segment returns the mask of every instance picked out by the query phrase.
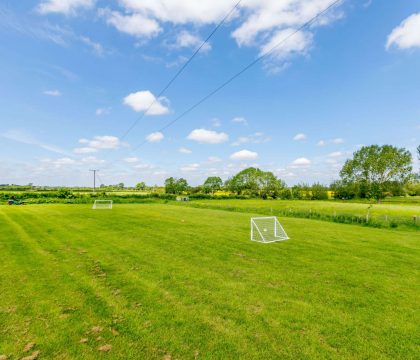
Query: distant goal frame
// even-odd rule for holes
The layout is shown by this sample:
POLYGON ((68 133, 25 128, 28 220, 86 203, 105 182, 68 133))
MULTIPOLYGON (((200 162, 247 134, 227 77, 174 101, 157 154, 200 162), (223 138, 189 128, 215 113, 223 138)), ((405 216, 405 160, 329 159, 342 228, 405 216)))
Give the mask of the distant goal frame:
POLYGON ((288 240, 290 239, 285 230, 281 224, 276 216, 271 216, 267 217, 252 217, 250 221, 251 230, 250 231, 250 237, 251 241, 263 243, 270 243, 288 240), (266 226, 272 226, 273 228, 268 231, 268 229, 263 227, 266 226))
POLYGON ((93 205, 92 208, 92 209, 99 210, 112 210, 113 208, 113 200, 95 200, 93 205), (104 204, 102 205, 108 204, 108 206, 99 206, 99 207, 97 206, 102 204, 104 204))

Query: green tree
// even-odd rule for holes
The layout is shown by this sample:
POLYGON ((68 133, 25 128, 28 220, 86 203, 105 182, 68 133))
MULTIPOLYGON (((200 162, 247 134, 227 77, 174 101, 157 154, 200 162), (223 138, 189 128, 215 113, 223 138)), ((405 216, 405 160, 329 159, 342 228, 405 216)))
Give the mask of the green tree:
POLYGON ((292 190, 288 188, 284 188, 281 192, 280 191, 279 198, 285 200, 289 200, 293 198, 292 190))
POLYGON ((176 193, 179 194, 187 191, 189 187, 187 180, 182 178, 180 178, 176 180, 176 193))
POLYGON ((325 186, 319 183, 314 183, 316 184, 313 184, 310 191, 312 201, 313 200, 327 200, 328 198, 328 187, 325 186))
POLYGON ((330 188, 333 193, 334 198, 336 199, 349 200, 360 196, 360 190, 358 184, 353 182, 346 182, 342 180, 338 180, 333 182, 330 186, 330 188))
POLYGON ((303 183, 301 184, 297 184, 292 187, 292 195, 294 199, 302 200, 306 199, 311 200, 312 198, 311 191, 311 187, 309 184, 303 183))
POLYGON ((297 185, 292 186, 291 192, 292 194, 292 198, 294 199, 298 199, 300 200, 305 198, 305 195, 301 185, 299 184, 295 184, 297 185))
POLYGON ((372 197, 379 201, 383 198, 387 190, 392 182, 397 182, 404 184, 410 179, 412 168, 412 156, 410 152, 403 148, 397 148, 390 145, 379 146, 377 145, 365 146, 353 154, 353 158, 346 161, 340 173, 342 180, 347 183, 359 183, 362 192, 366 191, 366 197, 372 197))
POLYGON ((203 191, 206 193, 210 193, 214 194, 214 192, 221 189, 223 185, 223 182, 221 178, 219 177, 208 177, 204 183, 202 187, 203 191))
POLYGON ((261 170, 251 167, 241 171, 235 175, 231 178, 227 180, 226 185, 229 191, 237 193, 239 195, 245 192, 248 193, 257 193, 258 189, 256 179, 257 173, 261 170))
POLYGON ((172 177, 165 179, 165 193, 170 194, 175 194, 176 192, 176 180, 172 177))
POLYGON ((140 182, 136 184, 136 189, 140 191, 144 191, 146 189, 146 185, 145 182, 140 182))
POLYGON ((265 199, 269 197, 273 198, 277 198, 286 186, 286 185, 283 181, 278 179, 272 172, 266 171, 268 172, 260 171, 256 173, 256 179, 257 185, 259 189, 259 196, 265 199))
POLYGON ((412 196, 420 196, 420 175, 416 175, 411 181, 407 183, 404 189, 407 195, 412 196))
POLYGON ((186 180, 182 178, 179 179, 171 177, 165 180, 165 193, 170 194, 179 194, 188 190, 188 185, 187 180, 186 180))
POLYGON ((277 178, 272 172, 265 172, 257 168, 251 167, 241 171, 227 181, 225 185, 227 189, 238 194, 238 195, 243 194, 258 196, 264 198, 270 197, 275 198, 279 196, 281 192, 285 187, 285 183, 277 178))

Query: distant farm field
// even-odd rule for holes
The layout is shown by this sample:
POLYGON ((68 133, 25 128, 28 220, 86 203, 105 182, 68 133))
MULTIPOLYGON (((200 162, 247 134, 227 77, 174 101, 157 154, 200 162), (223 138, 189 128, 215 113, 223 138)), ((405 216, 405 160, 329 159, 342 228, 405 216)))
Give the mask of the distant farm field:
MULTIPOLYGON (((35 342, 33 349, 40 351, 39 359, 377 359, 418 359, 420 325, 420 233, 415 231, 380 229, 289 217, 279 217, 291 240, 268 245, 249 241, 249 220, 262 207, 267 207, 268 202, 257 201, 246 206, 257 211, 224 211, 212 208, 195 208, 190 205, 152 204, 115 204, 114 210, 93 210, 87 205, 51 205, 0 206, 0 252, 2 256, 0 263, 0 354, 15 359, 25 356, 24 346, 35 342)), ((312 202, 319 210, 334 211, 329 202, 312 202)), ((419 208, 401 210, 391 205, 387 209, 410 216, 419 208)), ((245 202, 232 202, 233 207, 245 202)))
POLYGON ((344 216, 351 222, 352 216, 356 223, 356 217, 364 219, 368 219, 377 225, 390 226, 395 223, 396 227, 401 226, 420 230, 420 205, 416 204, 396 203, 376 203, 372 204, 355 202, 333 201, 275 200, 195 200, 189 205, 203 208, 246 212, 253 212, 266 215, 271 214, 280 216, 295 217, 318 217, 321 219, 334 220, 335 217, 344 216))

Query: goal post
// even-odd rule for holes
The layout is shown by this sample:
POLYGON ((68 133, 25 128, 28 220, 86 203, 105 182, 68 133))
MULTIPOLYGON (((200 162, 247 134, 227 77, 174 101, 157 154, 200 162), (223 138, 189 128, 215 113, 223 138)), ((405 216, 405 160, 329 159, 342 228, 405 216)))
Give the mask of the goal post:
POLYGON ((279 241, 288 240, 289 238, 287 234, 282 226, 276 217, 252 217, 251 220, 251 240, 256 242, 269 243, 279 241))
POLYGON ((112 209, 113 205, 113 201, 111 200, 95 200, 93 205, 92 209, 112 209))

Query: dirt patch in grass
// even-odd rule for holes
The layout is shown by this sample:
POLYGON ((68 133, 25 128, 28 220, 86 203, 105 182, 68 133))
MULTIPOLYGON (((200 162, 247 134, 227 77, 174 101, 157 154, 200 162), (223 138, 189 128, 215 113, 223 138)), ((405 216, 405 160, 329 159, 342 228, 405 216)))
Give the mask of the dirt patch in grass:
POLYGON ((36 360, 38 357, 40 353, 40 351, 34 351, 31 355, 21 358, 21 360, 36 360))
POLYGON ((108 352, 112 350, 112 345, 108 344, 104 345, 103 345, 98 348, 99 351, 104 352, 108 352))
POLYGON ((35 346, 36 344, 32 342, 27 344, 26 344, 23 350, 23 352, 28 352, 32 350, 35 346))

